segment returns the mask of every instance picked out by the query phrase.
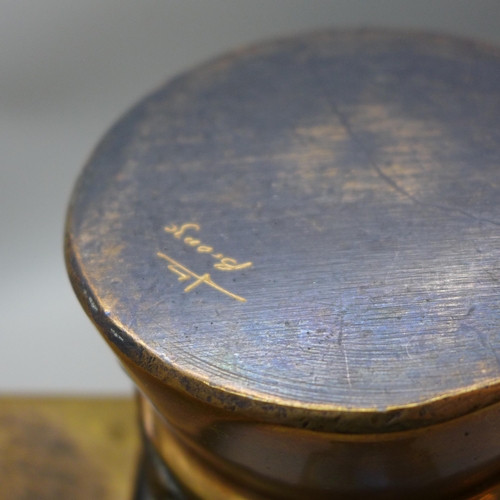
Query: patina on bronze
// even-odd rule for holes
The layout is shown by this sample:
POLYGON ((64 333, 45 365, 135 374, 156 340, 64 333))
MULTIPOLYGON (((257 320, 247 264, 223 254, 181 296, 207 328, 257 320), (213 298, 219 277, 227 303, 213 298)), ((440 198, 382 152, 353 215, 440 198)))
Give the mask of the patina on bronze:
POLYGON ((174 80, 138 104, 104 138, 82 173, 71 200, 66 233, 66 255, 70 277, 81 303, 140 389, 143 428, 147 442, 158 499, 167 470, 177 483, 178 497, 207 499, 343 499, 500 498, 494 488, 500 469, 500 51, 485 45, 444 36, 372 31, 318 33, 260 45, 222 57, 174 80))

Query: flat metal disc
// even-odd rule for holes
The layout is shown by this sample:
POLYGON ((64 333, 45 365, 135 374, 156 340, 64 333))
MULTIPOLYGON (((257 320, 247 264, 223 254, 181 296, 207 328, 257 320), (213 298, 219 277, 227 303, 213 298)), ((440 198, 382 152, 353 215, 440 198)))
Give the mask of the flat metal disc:
POLYGON ((385 411, 446 401, 435 411, 435 419, 449 418, 500 398, 500 54, 495 49, 468 41, 428 35, 359 31, 319 33, 261 45, 222 57, 172 81, 137 105, 108 133, 85 168, 74 193, 67 226, 67 256, 73 284, 87 310, 109 341, 132 361, 167 383, 175 383, 196 397, 210 402, 216 393, 230 394, 233 406, 273 404, 324 411, 385 411))

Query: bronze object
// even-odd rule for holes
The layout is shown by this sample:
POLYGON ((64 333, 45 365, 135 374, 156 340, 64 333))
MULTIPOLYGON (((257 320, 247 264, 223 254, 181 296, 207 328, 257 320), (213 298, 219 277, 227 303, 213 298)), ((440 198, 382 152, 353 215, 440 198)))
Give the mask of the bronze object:
POLYGON ((161 478, 171 473, 180 497, 210 499, 500 498, 491 487, 500 469, 500 282, 500 51, 479 43, 436 35, 361 30, 319 33, 268 43, 224 56, 175 79, 134 107, 105 137, 86 166, 75 188, 67 220, 66 255, 70 277, 81 303, 135 381, 141 393, 141 415, 158 499, 162 496, 161 478))

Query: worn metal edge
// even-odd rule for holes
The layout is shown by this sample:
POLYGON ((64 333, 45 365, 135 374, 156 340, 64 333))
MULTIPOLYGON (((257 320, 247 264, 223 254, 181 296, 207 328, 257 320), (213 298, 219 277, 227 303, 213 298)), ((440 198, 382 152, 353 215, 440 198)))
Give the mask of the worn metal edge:
MULTIPOLYGON (((105 311, 83 272, 70 233, 72 209, 75 196, 86 170, 84 166, 73 191, 66 217, 64 243, 65 263, 72 287, 83 308, 100 333, 112 348, 146 372, 167 385, 211 405, 264 420, 300 428, 304 421, 311 421, 308 430, 367 434, 384 432, 395 432, 426 427, 461 417, 500 402, 500 378, 464 387, 439 396, 398 406, 378 407, 354 407, 329 404, 305 403, 249 389, 242 390, 235 386, 214 384, 203 378, 200 374, 164 360, 131 331, 127 331, 124 326, 112 321, 105 311)), ((236 58, 253 57, 276 49, 281 45, 296 42, 306 37, 315 38, 336 36, 409 37, 431 43, 458 43, 464 48, 483 51, 483 53, 500 59, 500 48, 484 41, 454 35, 422 30, 400 30, 380 28, 358 28, 337 30, 325 29, 272 39, 255 44, 234 49, 186 71, 149 93, 126 111, 106 133, 95 149, 86 165, 91 162, 95 154, 114 128, 129 114, 167 84, 190 73, 211 68, 217 64, 225 64, 236 58)))
POLYGON ((111 347, 146 372, 170 387, 185 393, 199 400, 217 407, 272 422, 297 427, 303 426, 304 421, 311 421, 310 430, 355 433, 393 432, 430 426, 471 413, 500 401, 500 381, 496 380, 489 384, 476 384, 437 397, 400 406, 382 408, 370 407, 352 407, 329 404, 312 404, 283 398, 253 390, 242 390, 234 386, 213 384, 196 373, 164 360, 133 333, 113 322, 105 312, 96 295, 86 280, 71 242, 70 236, 66 232, 65 245, 66 262, 71 284, 83 308, 98 330, 111 347))

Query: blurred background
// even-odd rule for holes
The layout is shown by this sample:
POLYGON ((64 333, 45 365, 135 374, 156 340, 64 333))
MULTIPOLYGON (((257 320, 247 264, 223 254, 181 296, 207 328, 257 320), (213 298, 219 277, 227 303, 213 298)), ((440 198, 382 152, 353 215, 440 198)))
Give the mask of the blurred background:
POLYGON ((0 379, 0 393, 122 394, 131 392, 131 385, 112 355, 80 308, 67 280, 63 261, 62 240, 65 209, 76 176, 96 143, 110 125, 139 98, 176 74, 220 53, 244 44, 316 28, 372 26, 422 29, 477 38, 500 46, 500 0, 107 0, 0 0, 0 379))

